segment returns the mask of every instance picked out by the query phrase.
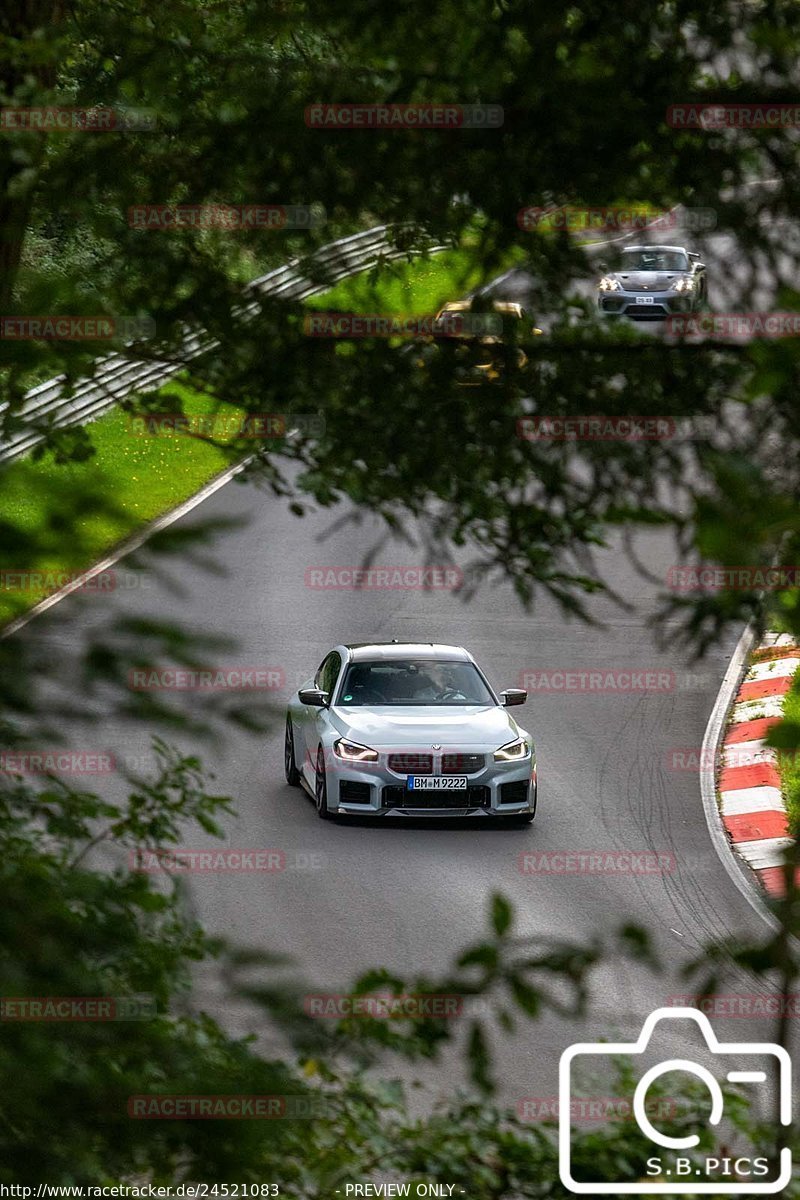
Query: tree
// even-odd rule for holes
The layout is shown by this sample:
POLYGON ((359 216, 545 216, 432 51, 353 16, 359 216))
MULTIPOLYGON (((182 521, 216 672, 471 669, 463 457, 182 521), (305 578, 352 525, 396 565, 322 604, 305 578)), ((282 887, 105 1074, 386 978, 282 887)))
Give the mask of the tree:
MULTIPOLYGON (((2 105, 102 105, 155 112, 156 132, 100 134, 4 130, 0 136, 0 209, 3 312, 150 315, 158 337, 130 348, 131 357, 177 360, 186 323, 208 329, 221 347, 190 366, 193 383, 250 411, 313 411, 324 396, 325 434, 281 452, 303 464, 293 503, 351 500, 397 524, 422 517, 432 546, 471 545, 477 558, 471 586, 493 572, 509 575, 527 600, 543 587, 577 613, 584 593, 601 587, 590 554, 614 529, 672 528, 683 551, 736 566, 798 562, 796 352, 793 343, 667 345, 596 327, 573 287, 587 272, 586 257, 568 238, 522 235, 515 218, 522 205, 645 203, 713 208, 720 229, 735 229, 746 300, 761 269, 788 280, 777 302, 798 306, 779 219, 798 210, 798 167, 792 139, 782 132, 678 131, 664 121, 668 105, 686 100, 794 100, 798 37, 793 4, 781 0, 708 6, 677 0, 583 4, 449 3, 424 14, 362 2, 334 12, 318 4, 77 2, 70 7, 28 3, 0 18, 2 105), (472 247, 488 281, 510 252, 523 246, 534 302, 554 313, 548 338, 524 338, 525 366, 510 349, 499 382, 459 388, 452 354, 408 355, 381 341, 344 347, 305 337, 300 306, 267 301, 250 325, 236 315, 247 274, 376 218, 394 225, 409 252, 432 238, 472 247), (183 201, 324 203, 330 225, 264 247, 262 235, 147 234, 128 225, 131 204, 183 201), (307 105, 355 101, 502 105, 505 117, 499 130, 429 132, 317 130, 303 121, 307 105), (516 421, 527 415, 629 414, 672 417, 687 438, 662 442, 536 444, 516 437, 516 421), (442 466, 434 480, 426 474, 419 445, 442 466), (767 192, 750 184, 776 177, 767 192)), ((323 1187, 336 1172, 389 1155, 389 1134, 413 1164, 445 1161, 493 1195, 533 1186, 554 1196, 551 1141, 507 1128, 493 1110, 472 1101, 418 1124, 391 1108, 395 1096, 331 1065, 332 1044, 297 1018, 293 1000, 261 994, 307 1055, 308 1076, 230 1041, 207 1019, 91 1027, 56 1042, 40 1028, 13 1027, 2 1052, 6 1077, 26 1082, 22 1103, 4 1114, 10 1174, 35 1144, 44 1094, 59 1117, 44 1172, 160 1170, 151 1153, 156 1140, 165 1172, 185 1162, 200 1173, 248 1163, 254 1179, 283 1151, 286 1188, 323 1187), (149 1141, 131 1124, 105 1123, 95 1102, 132 1086, 156 1086, 160 1056, 189 1089, 330 1087, 343 1105, 332 1122, 294 1127, 160 1125, 149 1141), (91 1121, 73 1119, 80 1105, 92 1105, 91 1121), (354 1157, 346 1158, 343 1133, 354 1136, 354 1157)), ((181 985, 184 962, 202 952, 202 934, 182 922, 179 901, 135 877, 97 875, 73 860, 102 818, 121 847, 140 829, 142 798, 125 811, 51 784, 38 795, 14 786, 4 790, 6 989, 149 989, 163 1005, 181 985), (25 907, 25 925, 7 923, 13 908, 25 907)), ((76 664, 86 688, 103 688, 111 706, 130 703, 119 684, 137 654, 190 661, 201 643, 189 630, 134 621, 97 633, 76 664)), ((46 698, 52 664, 5 641, 0 652, 6 745, 58 721, 58 703, 46 698)), ((0 382, 13 428, 30 378, 84 375, 103 345, 3 341, 0 382)), ((729 623, 766 619, 771 601, 754 589, 665 598, 664 615, 681 615, 683 636, 700 651, 729 623)), ((113 497, 68 494, 69 509, 32 537, 23 517, 2 527, 5 564, 23 567, 47 538, 79 531, 86 511, 113 510, 113 497)), ((145 807, 167 841, 175 811, 208 819, 225 807, 197 780, 184 792, 185 767, 151 788, 145 807)), ((789 895, 782 938, 765 947, 726 947, 723 957, 793 978, 796 901, 789 895)), ((505 928, 499 905, 493 938, 472 959, 534 1016, 540 996, 496 964, 505 928)), ((579 990, 597 949, 538 949, 544 970, 567 975, 579 990)), ((91 429, 48 434, 48 446, 67 460, 92 453, 91 429)), ((251 471, 287 493, 275 447, 265 442, 251 471)), ((440 1031, 424 1025, 393 1049, 431 1054, 440 1031)), ((473 1084, 490 1090, 484 1043, 476 1031, 472 1041, 473 1084)), ((345 1054, 382 1044, 385 1025, 360 1038, 342 1033, 345 1054)), ((780 603, 786 627, 800 633, 798 593, 786 593, 780 603)), ((160 729, 180 717, 142 702, 138 715, 160 729)), ((197 550, 166 535, 150 551, 197 550)), ((255 723, 260 714, 233 711, 230 717, 255 723)), ((625 1133, 604 1147, 616 1159, 625 1133)))
MULTIPOLYGON (((51 779, 37 790, 20 784, 3 789, 0 824, 5 852, 0 867, 0 985, 4 999, 0 1073, 4 1081, 0 1126, 0 1183, 69 1183, 224 1181, 278 1184, 281 1195, 318 1196, 374 1171, 403 1178, 442 1179, 462 1185, 479 1197, 564 1195, 558 1180, 554 1121, 506 1111, 496 1103, 490 1044, 492 1028, 537 1019, 550 1008, 576 1017, 584 1010, 593 967, 611 950, 658 965, 642 932, 621 927, 616 946, 571 945, 556 937, 529 939, 515 935, 513 909, 500 895, 492 898, 488 933, 462 953, 445 977, 404 980, 377 968, 353 982, 351 997, 452 997, 465 1007, 464 1022, 431 1018, 422 1007, 411 1015, 352 1017, 316 1022, 303 1001, 306 984, 273 982, 274 958, 212 943, 186 912, 179 875, 141 870, 149 854, 165 862, 164 849, 178 844, 188 821, 217 833, 231 801, 211 793, 199 763, 156 742, 158 769, 119 806, 51 779), (191 964, 216 956, 233 989, 260 1007, 272 1030, 281 1030, 293 1053, 267 1060, 248 1039, 232 1038, 208 1015, 194 1012, 189 992, 191 964), (470 1063, 462 1093, 422 1118, 409 1110, 406 1084, 385 1077, 398 1061, 434 1060, 466 1023, 470 1063), (230 1105, 260 1097, 280 1119, 135 1119, 176 1097, 204 1097, 230 1105), (57 1004, 67 997, 113 1001, 106 1020, 84 1007, 89 1019, 38 1019, 30 1004, 57 1004), (106 872, 90 868, 86 853, 105 842, 117 864, 106 872), (481 1013, 468 1018, 465 1006, 483 999, 481 1013)), ((615 1121, 577 1136, 574 1161, 608 1179, 636 1179, 648 1145, 622 1112, 615 1121)), ((664 1131, 676 1136, 699 1132, 702 1153, 714 1152, 701 1089, 688 1088, 678 1103, 672 1093, 664 1131)), ((739 1125, 762 1146, 768 1144, 732 1088, 728 1099, 739 1125)), ((634 1083, 630 1065, 620 1064, 618 1096, 632 1095, 634 1083)), ((733 956, 754 966, 755 948, 735 947, 733 956)))

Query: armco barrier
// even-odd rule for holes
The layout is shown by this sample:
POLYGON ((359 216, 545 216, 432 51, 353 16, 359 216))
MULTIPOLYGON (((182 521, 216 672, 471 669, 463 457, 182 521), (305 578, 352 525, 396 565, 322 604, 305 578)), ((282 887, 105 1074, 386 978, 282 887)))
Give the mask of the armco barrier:
MULTIPOLYGON (((219 344, 201 331, 188 331, 184 340, 182 358, 176 362, 140 362, 116 353, 100 359, 98 369, 92 378, 78 382, 69 395, 65 394, 65 377, 60 376, 39 385, 26 394, 25 402, 14 416, 26 425, 0 446, 0 462, 9 461, 26 453, 43 440, 44 433, 35 426, 63 428, 93 420, 133 391, 144 392, 152 390, 183 369, 184 365, 219 344)), ((389 227, 384 225, 340 239, 304 259, 297 258, 248 284, 244 292, 245 301, 238 313, 245 321, 258 313, 258 301, 249 296, 267 296, 297 301, 322 292, 341 279, 363 272, 383 262, 405 257, 409 251, 394 246, 388 237, 389 227), (299 269, 303 261, 317 267, 325 282, 312 282, 299 269)), ((447 248, 432 242, 426 249, 432 254, 447 248)), ((4 418, 8 405, 4 402, 0 407, 0 421, 4 418)))

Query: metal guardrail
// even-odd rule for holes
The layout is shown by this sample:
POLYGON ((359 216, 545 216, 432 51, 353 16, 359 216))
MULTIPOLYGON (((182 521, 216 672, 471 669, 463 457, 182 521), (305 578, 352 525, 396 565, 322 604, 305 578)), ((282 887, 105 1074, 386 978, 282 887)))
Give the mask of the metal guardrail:
MULTIPOLYGON (((48 428, 64 428, 95 419, 133 391, 144 392, 152 390, 183 369, 184 365, 219 344, 201 331, 186 333, 179 362, 137 362, 117 353, 98 360, 100 365, 94 376, 75 385, 69 395, 65 395, 65 376, 58 376, 30 390, 15 417, 27 426, 0 445, 0 462, 10 461, 26 453, 43 440, 48 428)), ((395 247, 387 238, 389 227, 384 225, 340 239, 304 259, 298 258, 252 281, 244 290, 245 298, 252 294, 298 301, 325 291, 339 280, 365 271, 381 262, 405 257, 409 251, 395 247), (312 282, 298 269, 301 262, 313 263, 324 277, 324 282, 312 282)), ((240 307, 238 314, 246 321, 258 313, 258 301, 254 299, 240 307)), ((433 254, 446 248, 442 244, 431 244, 427 249, 433 254)), ((8 403, 0 405, 0 420, 6 415, 8 403)))

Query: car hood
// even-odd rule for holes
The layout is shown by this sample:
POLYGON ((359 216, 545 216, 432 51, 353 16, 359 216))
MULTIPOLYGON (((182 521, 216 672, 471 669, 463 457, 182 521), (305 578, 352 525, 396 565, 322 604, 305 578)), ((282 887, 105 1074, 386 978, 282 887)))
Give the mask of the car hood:
POLYGON ((494 705, 457 705, 459 706, 334 707, 330 714, 342 735, 375 748, 413 747, 417 751, 428 750, 435 742, 445 749, 475 747, 494 749, 525 733, 504 708, 494 705))
POLYGON ((632 271, 628 272, 615 272, 611 276, 618 280, 624 289, 631 290, 664 291, 674 286, 678 279, 688 274, 688 272, 678 271, 632 271))

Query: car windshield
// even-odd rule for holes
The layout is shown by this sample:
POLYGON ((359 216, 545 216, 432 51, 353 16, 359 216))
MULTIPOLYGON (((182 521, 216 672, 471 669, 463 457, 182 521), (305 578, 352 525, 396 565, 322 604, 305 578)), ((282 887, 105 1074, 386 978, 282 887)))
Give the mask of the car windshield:
POLYGON ((357 662, 350 665, 346 674, 338 703, 349 706, 388 706, 494 704, 493 698, 474 665, 468 662, 417 659, 367 662, 357 662))
POLYGON ((487 311, 474 311, 470 309, 450 308, 446 306, 436 315, 434 332, 445 337, 478 338, 482 335, 500 336, 522 318, 517 308, 493 308, 487 311))
POLYGON ((632 271, 685 271, 689 269, 688 258, 684 250, 634 249, 621 251, 619 270, 623 272, 632 271))

